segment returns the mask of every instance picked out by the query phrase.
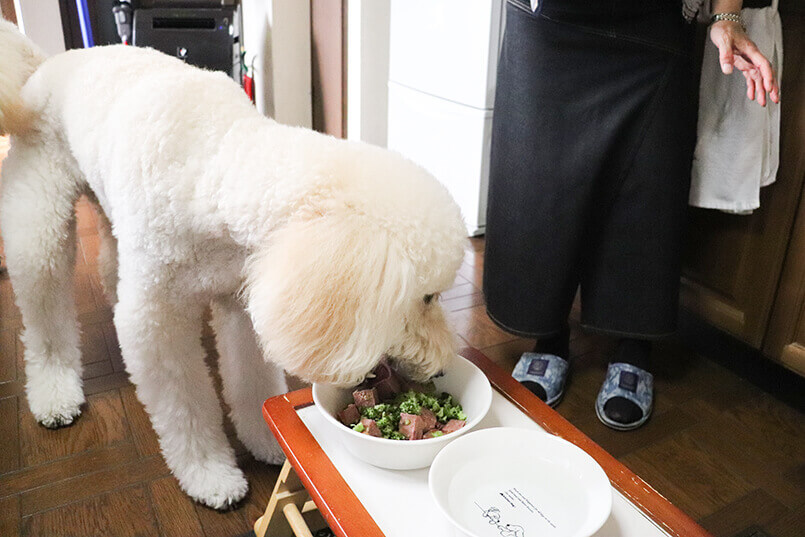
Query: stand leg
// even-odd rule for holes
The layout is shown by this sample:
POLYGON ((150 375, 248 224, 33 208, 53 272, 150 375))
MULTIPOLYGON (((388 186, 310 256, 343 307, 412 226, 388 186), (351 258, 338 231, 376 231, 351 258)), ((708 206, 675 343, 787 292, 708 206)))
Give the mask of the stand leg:
POLYGON ((287 459, 283 465, 266 509, 262 517, 258 518, 254 526, 255 537, 284 537, 292 534, 298 537, 312 537, 310 530, 302 517, 301 513, 311 510, 310 497, 287 459))

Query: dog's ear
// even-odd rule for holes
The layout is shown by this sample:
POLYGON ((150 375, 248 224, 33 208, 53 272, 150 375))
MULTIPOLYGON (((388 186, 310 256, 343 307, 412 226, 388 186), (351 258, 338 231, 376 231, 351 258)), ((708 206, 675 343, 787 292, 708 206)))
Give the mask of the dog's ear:
POLYGON ((376 365, 381 356, 404 328, 404 304, 413 291, 414 269, 391 232, 373 224, 361 215, 329 213, 304 220, 292 221, 273 233, 266 248, 252 255, 248 263, 245 290, 247 306, 267 360, 277 363, 291 373, 309 381, 354 385, 376 365))

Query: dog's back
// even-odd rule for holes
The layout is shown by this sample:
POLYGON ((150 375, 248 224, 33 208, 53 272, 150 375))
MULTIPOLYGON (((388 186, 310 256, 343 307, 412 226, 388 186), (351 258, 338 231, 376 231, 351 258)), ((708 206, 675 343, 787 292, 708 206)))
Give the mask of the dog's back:
MULTIPOLYGON (((137 170, 137 166, 165 170, 192 159, 192 155, 210 155, 215 153, 217 143, 236 119, 256 116, 256 112, 238 86, 224 74, 200 70, 154 50, 120 45, 73 50, 50 58, 39 65, 15 97, 13 87, 5 90, 11 97, 7 99, 0 98, 0 110, 10 109, 12 114, 7 130, 13 135, 39 137, 37 141, 69 150, 90 187, 103 197, 103 181, 122 175, 147 177, 148 169, 137 170), (149 151, 149 161, 142 160, 139 148, 149 151)), ((0 40, 9 34, 8 28, 0 28, 0 40)), ((184 176, 193 175, 194 170, 184 170, 184 176)))

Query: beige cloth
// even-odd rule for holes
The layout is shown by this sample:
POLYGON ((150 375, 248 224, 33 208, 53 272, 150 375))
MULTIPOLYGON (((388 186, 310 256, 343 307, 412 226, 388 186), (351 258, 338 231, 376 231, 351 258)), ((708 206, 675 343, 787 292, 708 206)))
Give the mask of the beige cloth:
POLYGON ((705 0, 682 0, 682 9, 683 15, 688 22, 693 21, 699 15, 704 13, 705 9, 705 0))
MULTIPOLYGON (((749 214, 760 205, 759 189, 775 181, 779 162, 780 106, 768 100, 765 108, 746 98, 745 79, 737 68, 730 76, 722 73, 717 49, 708 38, 705 45, 700 88, 699 116, 697 131, 697 143, 694 155, 689 202, 692 206, 715 209, 737 214, 749 214)), ((744 9, 742 13, 749 36, 772 64, 780 81, 782 76, 782 29, 777 7, 777 0, 773 0, 772 7, 756 9, 744 9)))

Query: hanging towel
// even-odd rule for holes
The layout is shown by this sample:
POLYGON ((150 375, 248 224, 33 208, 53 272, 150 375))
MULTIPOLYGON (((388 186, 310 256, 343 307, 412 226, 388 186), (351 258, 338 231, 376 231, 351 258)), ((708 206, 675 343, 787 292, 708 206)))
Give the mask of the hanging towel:
POLYGON ((689 22, 693 21, 695 18, 699 18, 703 13, 705 11, 709 10, 709 6, 705 6, 705 0, 682 0, 682 7, 683 17, 689 22))
MULTIPOLYGON (((746 98, 745 79, 737 68, 731 75, 724 75, 721 70, 718 51, 714 44, 707 38, 705 46, 701 78, 697 141, 693 162, 689 202, 691 206, 716 209, 735 214, 749 214, 759 207, 759 189, 775 182, 779 161, 780 106, 769 99, 765 108, 746 98)), ((755 9, 743 9, 742 13, 749 36, 771 63, 779 81, 782 76, 782 29, 777 7, 777 0, 773 0, 771 7, 755 9)))

